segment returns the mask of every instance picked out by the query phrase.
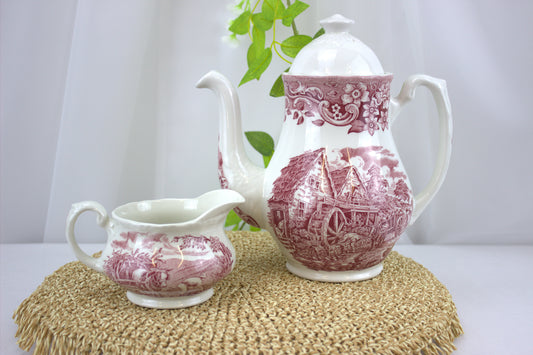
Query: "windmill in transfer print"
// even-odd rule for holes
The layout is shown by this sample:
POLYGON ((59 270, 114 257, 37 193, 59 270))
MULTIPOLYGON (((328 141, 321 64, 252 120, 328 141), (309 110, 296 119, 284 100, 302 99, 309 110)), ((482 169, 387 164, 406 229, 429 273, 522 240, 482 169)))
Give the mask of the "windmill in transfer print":
MULTIPOLYGON (((280 241, 298 261, 311 268, 323 270, 349 270, 365 268, 377 264, 390 249, 405 227, 412 211, 412 196, 402 174, 395 172, 391 174, 397 164, 388 159, 389 173, 382 173, 380 159, 369 159, 368 151, 354 151, 353 157, 359 155, 362 160, 366 159, 365 164, 358 168, 352 164, 349 157, 330 161, 324 147, 292 158, 276 180, 268 204, 269 208, 268 217, 276 235, 280 241), (398 191, 402 192, 400 197, 394 194, 398 191)), ((387 157, 388 152, 381 147, 372 147, 377 153, 387 157)), ((348 149, 343 154, 350 154, 348 149)))

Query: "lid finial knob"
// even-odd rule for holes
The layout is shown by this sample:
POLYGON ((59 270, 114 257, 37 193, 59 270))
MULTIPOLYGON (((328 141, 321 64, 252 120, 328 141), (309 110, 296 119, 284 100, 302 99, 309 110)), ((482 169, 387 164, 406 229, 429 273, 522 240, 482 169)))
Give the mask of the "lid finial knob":
POLYGON ((354 21, 338 14, 336 14, 319 22, 325 31, 325 35, 317 37, 300 50, 294 59, 288 74, 299 75, 329 76, 336 75, 383 75, 384 71, 379 60, 372 49, 351 34, 349 30, 354 21))
POLYGON ((320 21, 320 24, 324 29, 326 33, 332 33, 347 32, 352 24, 354 24, 354 21, 343 16, 339 14, 334 15, 320 21))

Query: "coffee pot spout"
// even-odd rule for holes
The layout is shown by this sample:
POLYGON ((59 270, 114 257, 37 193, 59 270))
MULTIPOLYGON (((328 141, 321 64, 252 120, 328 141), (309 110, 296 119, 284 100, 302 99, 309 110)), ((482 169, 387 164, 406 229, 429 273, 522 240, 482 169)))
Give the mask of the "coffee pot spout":
POLYGON ((210 71, 201 78, 196 85, 197 88, 207 88, 212 90, 218 97, 220 108, 218 163, 219 180, 223 188, 235 190, 245 198, 246 202, 234 210, 246 222, 254 226, 259 227, 266 225, 266 217, 262 208, 262 192, 265 169, 257 166, 249 160, 244 148, 239 99, 235 88, 225 76, 215 71, 210 71))

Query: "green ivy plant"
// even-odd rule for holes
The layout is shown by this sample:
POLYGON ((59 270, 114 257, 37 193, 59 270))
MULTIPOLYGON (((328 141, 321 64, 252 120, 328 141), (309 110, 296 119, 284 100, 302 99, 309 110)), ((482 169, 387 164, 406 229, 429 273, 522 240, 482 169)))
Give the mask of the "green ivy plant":
MULTIPOLYGON (((291 59, 295 57, 301 49, 315 38, 323 34, 325 30, 321 29, 313 36, 302 34, 297 29, 295 19, 310 6, 299 0, 293 2, 286 0, 286 5, 280 0, 243 0, 235 6, 239 12, 238 16, 230 22, 229 30, 231 33, 230 37, 237 39, 238 35, 248 35, 251 41, 247 53, 247 70, 240 82, 239 86, 255 79, 259 80, 272 61, 273 52, 291 67, 291 59), (286 38, 280 38, 276 30, 281 25, 292 28, 292 35, 286 38), (271 33, 271 43, 266 43, 266 33, 271 33)), ((280 74, 271 88, 270 95, 274 97, 284 96, 283 82, 280 74)))
MULTIPOLYGON (((242 0, 236 6, 238 16, 231 21, 228 29, 231 33, 230 37, 237 40, 237 36, 248 36, 251 41, 247 53, 247 70, 240 81, 239 86, 254 80, 258 80, 271 64, 273 52, 290 66, 285 71, 290 70, 291 59, 295 57, 301 49, 315 38, 323 34, 325 30, 321 29, 312 36, 300 34, 296 26, 295 19, 310 6, 302 1, 297 0, 293 3, 289 0, 284 4, 281 0, 242 0), (292 28, 292 35, 286 38, 280 38, 275 29, 281 25, 292 28), (266 43, 267 32, 271 34, 271 43, 266 43)), ((248 141, 254 149, 262 155, 265 168, 267 167, 274 152, 274 140, 268 133, 259 131, 249 131, 244 133, 248 141)), ((241 230, 248 228, 253 231, 260 229, 247 225, 233 210, 228 215, 224 226, 233 230, 241 230)), ((271 97, 279 97, 284 96, 284 88, 281 73, 275 81, 269 93, 271 97)))

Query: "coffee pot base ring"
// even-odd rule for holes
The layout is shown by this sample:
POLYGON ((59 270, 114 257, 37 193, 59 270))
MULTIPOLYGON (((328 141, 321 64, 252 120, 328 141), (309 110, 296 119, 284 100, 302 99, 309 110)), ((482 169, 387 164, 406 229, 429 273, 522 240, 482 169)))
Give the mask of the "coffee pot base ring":
POLYGON ((323 271, 310 269, 302 265, 295 265, 288 262, 286 264, 287 270, 296 275, 310 280, 326 282, 351 282, 367 280, 379 275, 383 269, 383 264, 381 263, 365 269, 360 270, 340 271, 323 271))

